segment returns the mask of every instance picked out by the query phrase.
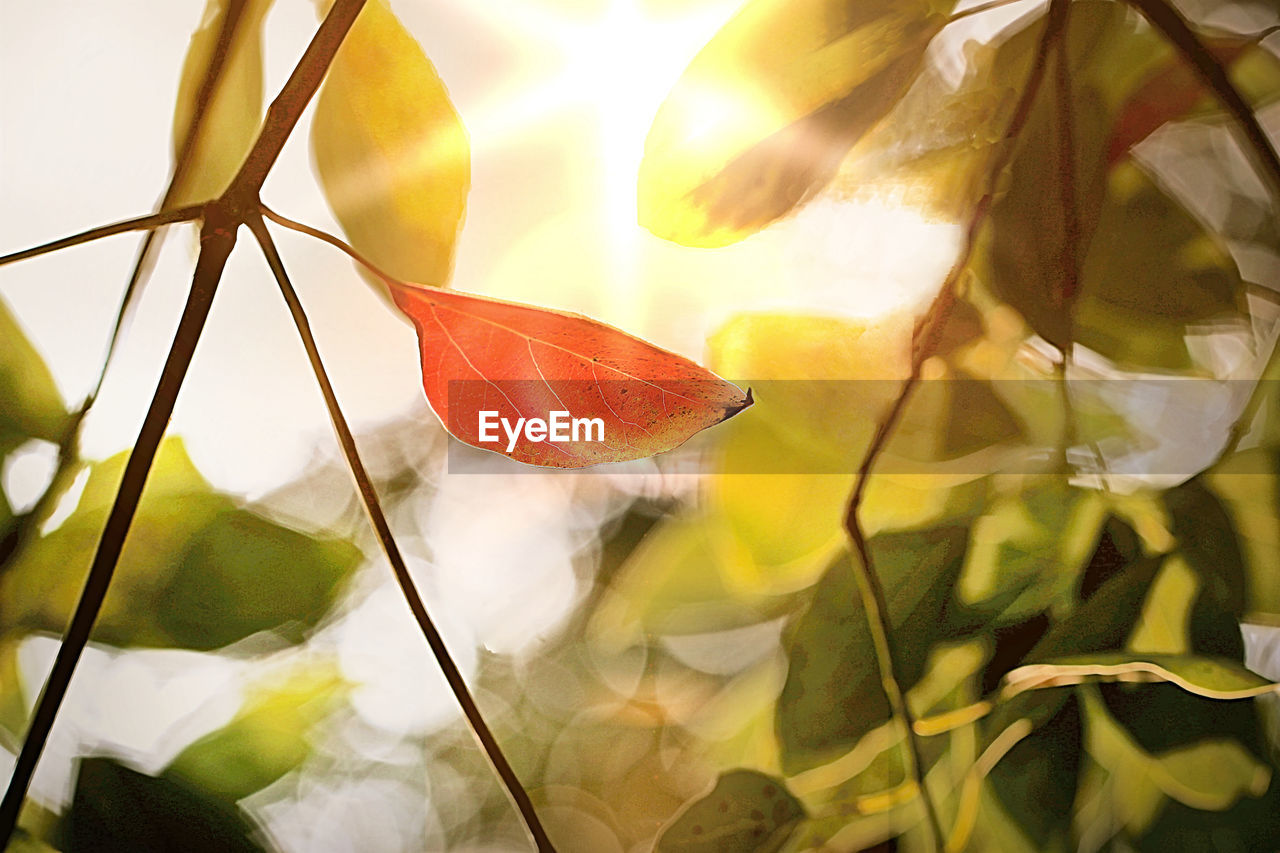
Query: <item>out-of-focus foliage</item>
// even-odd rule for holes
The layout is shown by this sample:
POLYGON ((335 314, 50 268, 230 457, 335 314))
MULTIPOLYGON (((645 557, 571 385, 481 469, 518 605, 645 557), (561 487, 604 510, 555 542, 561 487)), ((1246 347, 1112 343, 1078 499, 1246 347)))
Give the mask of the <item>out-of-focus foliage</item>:
MULTIPOLYGON (((1182 57, 1126 4, 1084 0, 1037 8, 942 60, 952 3, 753 2, 733 19, 692 62, 653 123, 639 177, 640 221, 656 234, 690 246, 723 246, 769 226, 818 193, 850 201, 887 196, 970 230, 974 239, 923 353, 920 317, 903 314, 871 321, 788 311, 734 315, 708 341, 713 369, 752 385, 758 404, 717 432, 696 497, 680 507, 632 499, 584 549, 598 572, 571 620, 517 658, 481 653, 473 680, 480 704, 561 851, 932 850, 920 799, 929 793, 949 851, 1280 849, 1280 762, 1272 681, 1247 668, 1243 624, 1280 626, 1280 420, 1274 386, 1255 386, 1273 342, 1277 283, 1261 259, 1280 257, 1274 202, 1246 168, 1228 119, 1182 57), (922 376, 897 414, 862 493, 856 518, 886 595, 895 675, 912 715, 923 791, 902 728, 892 719, 857 556, 846 527, 857 469, 915 364, 922 376), (1224 406, 1207 391, 1179 412, 1212 424, 1155 418, 1140 401, 1105 396, 1081 380, 1128 380, 1146 372, 1221 391, 1227 378, 1262 401, 1233 434, 1246 393, 1224 406), (1160 466, 1208 445, 1211 460, 1179 475, 1160 466), (1135 473, 1107 470, 1126 450, 1149 462, 1135 473)), ((96 849, 94 839, 147 851, 182 825, 184 849, 260 849, 245 816, 325 793, 336 804, 354 787, 407 792, 419 849, 519 844, 512 810, 460 722, 423 733, 377 731, 347 703, 347 685, 328 664, 311 660, 251 689, 239 710, 151 775, 106 758, 85 759, 67 812, 28 811, 17 850, 96 849)), ((264 630, 293 642, 324 618, 360 555, 349 542, 298 533, 211 490, 175 442, 163 449, 95 638, 116 645, 214 649, 264 630)), ((353 244, 394 276, 444 283, 468 181, 465 137, 434 69, 382 0, 364 11, 319 96, 313 142, 324 190, 353 244)), ((119 459, 90 465, 77 509, 0 566, 0 737, 12 748, 27 716, 21 650, 29 632, 61 630, 121 471, 119 459)), ((67 415, 41 363, 8 313, 0 313, 0 453, 61 435, 67 415)), ((1264 106, 1280 95, 1280 67, 1268 42, 1192 23, 1249 102, 1264 106)), ((430 484, 406 462, 383 489, 397 528, 421 522, 430 484)), ((225 10, 215 3, 194 48, 225 10)))
MULTIPOLYGON (((231 498, 215 492, 194 468, 179 439, 168 439, 160 449, 94 634, 98 640, 120 646, 156 646, 207 649, 225 646, 258 631, 274 629, 296 640, 330 608, 361 556, 352 544, 336 539, 319 539, 288 529, 236 504, 231 498)), ((74 608, 128 454, 121 454, 91 467, 76 510, 59 527, 37 538, 13 558, 0 577, 0 624, 5 632, 62 631, 74 608)))
POLYGON ((148 776, 108 758, 85 758, 79 764, 75 794, 63 826, 63 850, 87 853, 103 853, 126 850, 148 853, 181 849, 206 853, 247 853, 264 850, 252 837, 253 826, 231 806, 164 774, 148 776))
MULTIPOLYGON (((192 142, 188 162, 171 200, 173 206, 205 201, 217 196, 225 189, 243 161, 257 135, 262 116, 263 80, 261 34, 263 20, 274 0, 246 0, 225 51, 221 74, 204 107, 205 113, 197 136, 192 142)), ((173 124, 173 147, 176 159, 183 150, 206 78, 217 53, 220 36, 232 5, 231 0, 208 0, 199 26, 192 36, 180 77, 173 124)))
POLYGON ((447 285, 470 177, 470 156, 467 135, 436 71, 413 36, 404 28, 385 0, 369 0, 336 55, 317 98, 311 137, 320 184, 351 245, 384 271, 401 280, 437 286, 447 285))
POLYGON ((59 441, 67 420, 67 414, 49 371, 26 337, 6 305, 0 302, 0 375, 0 456, 6 455, 31 438, 53 442, 59 441))

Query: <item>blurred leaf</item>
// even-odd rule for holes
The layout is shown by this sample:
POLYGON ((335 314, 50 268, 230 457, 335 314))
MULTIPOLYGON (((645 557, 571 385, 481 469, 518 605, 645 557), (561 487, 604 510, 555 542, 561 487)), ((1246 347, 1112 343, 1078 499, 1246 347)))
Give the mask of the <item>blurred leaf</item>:
POLYGON ((67 414, 50 372, 4 302, 0 299, 0 457, 32 438, 55 442, 59 440, 67 422, 67 414))
POLYGON ((178 850, 191 853, 231 853, 264 850, 252 837, 255 828, 235 808, 165 775, 153 777, 138 772, 107 758, 85 758, 80 761, 74 796, 63 827, 65 853, 170 853, 178 850))
MULTIPOLYGON (((228 48, 219 82, 208 102, 198 138, 194 142, 187 168, 179 185, 174 187, 173 206, 202 202, 220 195, 238 170, 257 135, 261 120, 263 80, 261 34, 263 19, 274 0, 245 0, 243 10, 228 48)), ((231 0, 208 0, 200 24, 192 35, 180 77, 173 124, 173 149, 175 160, 180 154, 197 106, 197 100, 210 67, 231 0)))
POLYGON ((1055 658, 1020 667, 1008 673, 1005 679, 1005 694, 1012 695, 1038 687, 1071 685, 1094 681, 1167 682, 1201 697, 1221 700, 1244 699, 1276 692, 1278 686, 1234 661, 1191 656, 1157 655, 1116 651, 1055 658))
POLYGON ((639 174, 638 208, 640 224, 666 239, 692 246, 714 247, 735 242, 784 215, 825 186, 852 145, 891 110, 920 70, 928 42, 941 29, 954 2, 947 0, 873 0, 852 5, 831 0, 754 0, 721 30, 693 60, 658 111, 648 135, 639 174))
POLYGON ((989 382, 976 378, 961 370, 954 379, 948 381, 950 397, 946 424, 942 428, 942 452, 947 458, 965 455, 999 443, 1018 439, 1023 436, 1023 429, 1017 418, 994 392, 989 382))
POLYGON ((1198 477, 1162 494, 1171 518, 1172 531, 1178 540, 1180 552, 1219 605, 1238 618, 1243 612, 1249 595, 1244 564, 1238 542, 1239 538, 1223 503, 1207 488, 1203 479, 1198 477))
POLYGON ((1085 693, 1087 743, 1090 754, 1114 775, 1118 792, 1131 788, 1141 797, 1153 787, 1174 800, 1201 810, 1224 810, 1243 797, 1257 797, 1265 793, 1270 783, 1271 771, 1236 741, 1229 739, 1207 739, 1191 745, 1176 748, 1154 756, 1143 751, 1103 708, 1095 695, 1085 693))
POLYGON ((975 204, 987 191, 987 176, 992 156, 1001 149, 1014 108, 1037 53, 1043 26, 1043 15, 986 44, 966 44, 967 72, 958 85, 944 70, 929 62, 895 108, 855 146, 837 179, 838 190, 853 197, 883 197, 904 202, 944 221, 961 222, 971 217, 975 204))
POLYGON ((615 579, 592 616, 590 634, 597 641, 614 648, 635 642, 647 634, 696 634, 743 627, 774 618, 789 611, 794 599, 753 594, 742 586, 726 581, 726 574, 742 570, 730 563, 751 559, 725 528, 723 520, 694 515, 683 518, 666 518, 643 539, 618 572, 615 579))
MULTIPOLYGON (((782 767, 790 775, 828 762, 847 752, 863 735, 890 717, 859 588, 848 556, 837 561, 813 590, 811 604, 790 629, 785 643, 790 663, 778 705, 776 726, 782 749, 782 767)), ((893 627, 901 689, 909 690, 923 674, 929 650, 937 642, 949 638, 943 617, 966 550, 967 529, 946 526, 929 530, 880 534, 867 543, 887 599, 889 620, 893 627)))
MULTIPOLYGON (((1205 484, 1220 500, 1230 523, 1218 532, 1206 529, 1208 525, 1194 519, 1183 522, 1201 527, 1201 535, 1209 535, 1208 544, 1224 540, 1234 531, 1236 546, 1244 563, 1247 580, 1244 586, 1246 620, 1280 622, 1280 464, 1274 451, 1259 448, 1235 455, 1217 466, 1203 478, 1205 484)), ((1232 546, 1224 542, 1221 546, 1228 554, 1232 546)))
POLYGON ((371 0, 363 8, 330 67, 317 99, 311 137, 320 182, 328 201, 351 244, 377 266, 400 280, 443 286, 449 280, 456 237, 463 217, 470 178, 470 153, 466 133, 438 75, 416 40, 397 19, 387 0, 371 0))
MULTIPOLYGON (((196 649, 218 648, 260 630, 277 629, 295 640, 327 610, 361 557, 349 542, 308 536, 278 525, 236 505, 231 498, 213 491, 194 468, 179 438, 169 438, 161 445, 94 634, 97 640, 120 646, 178 646, 196 649)), ((84 575, 95 551, 127 457, 125 452, 93 466, 76 510, 60 527, 26 545, 0 578, 0 626, 6 629, 61 633, 80 594, 84 575)))
POLYGON ((21 736, 26 730, 28 721, 27 706, 24 695, 18 652, 19 641, 12 639, 0 640, 0 746, 16 755, 21 747, 21 736))
POLYGON ((1094 51, 1114 49, 1114 38, 1130 29, 1124 25, 1125 8, 1113 3, 1072 3, 1066 29, 1045 62, 1045 72, 1008 167, 1008 190, 992 206, 988 228, 990 236, 990 286, 996 295, 1019 311, 1038 334, 1059 348, 1068 348, 1075 332, 1071 309, 1080 290, 1080 271, 1101 210, 1105 183, 1104 140, 1108 125, 1102 94, 1081 69, 1098 60, 1094 51), (1066 63, 1066 87, 1056 85, 1058 64, 1066 63))
POLYGON ((1004 809, 1040 850, 1065 849, 1068 839, 1078 783, 1083 739, 1079 707, 1074 697, 1067 697, 1049 719, 1036 727, 1030 735, 1016 743, 991 770, 987 778, 1004 809))
POLYGON ((1185 342, 1188 326, 1201 323, 1246 326, 1248 315, 1244 301, 1244 288, 1234 261, 1220 242, 1132 162, 1124 162, 1111 171, 1107 197, 1081 273, 1081 290, 1074 321, 1075 340, 1113 360, 1147 369, 1184 370, 1194 365, 1185 342))
POLYGON ((854 477, 839 471, 852 465, 835 466, 827 459, 815 459, 805 446, 795 446, 771 427, 768 420, 746 414, 726 425, 716 449, 719 472, 710 476, 706 512, 722 514, 727 529, 750 559, 725 561, 726 578, 733 586, 761 594, 782 594, 805 588, 815 582, 837 553, 848 545, 843 520, 854 477))
POLYGON ((657 853, 776 853, 805 816, 805 810, 780 781, 755 771, 741 769, 723 773, 709 794, 689 804, 682 814, 663 830, 654 848, 657 853))
POLYGON ((1060 478, 1031 477, 988 502, 985 512, 973 524, 971 542, 957 590, 958 598, 970 609, 987 613, 987 619, 1003 624, 1017 624, 1067 600, 1089 562, 1090 547, 1095 547, 1105 518, 1105 506, 1097 492, 1070 487, 1060 478))
POLYGON ((302 669, 287 676, 283 683, 257 686, 231 723, 187 746, 166 768, 164 776, 182 780, 233 803, 265 787, 301 764, 312 751, 311 729, 331 711, 344 684, 334 667, 322 666, 302 669))

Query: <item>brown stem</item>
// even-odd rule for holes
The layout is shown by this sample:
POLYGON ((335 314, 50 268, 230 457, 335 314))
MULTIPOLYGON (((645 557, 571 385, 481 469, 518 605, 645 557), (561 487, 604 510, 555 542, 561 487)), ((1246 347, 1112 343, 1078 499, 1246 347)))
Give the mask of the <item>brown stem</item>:
POLYGON ((23 250, 0 256, 0 266, 28 259, 107 237, 138 230, 151 229, 170 224, 195 220, 201 216, 204 205, 191 205, 169 211, 163 211, 90 229, 83 232, 23 250))
POLYGON ((529 797, 485 721, 442 637, 431 619, 419 594, 390 528, 375 488, 361 460, 354 437, 343 414, 323 363, 307 317, 297 294, 290 281, 276 246, 263 220, 259 218, 248 223, 263 252, 290 311, 324 399, 332 423, 373 528, 411 611, 466 719, 471 730, 521 817, 539 851, 555 851, 529 797))
POLYGON ((86 579, 83 590, 34 711, 0 809, 0 850, 6 846, 12 834, 30 781, 74 672, 106 595, 158 447, 163 436, 204 325, 224 266, 235 242, 235 223, 222 209, 211 208, 202 229, 202 248, 193 277, 193 283, 175 337, 138 437, 130 456, 86 579))
MULTIPOLYGON (((991 210, 997 181, 1009 162, 1015 142, 1025 127, 1044 78, 1048 56, 1066 16, 1050 14, 1033 66, 1005 133, 1006 143, 991 164, 985 193, 977 202, 967 230, 964 247, 913 336, 910 372, 884 419, 876 429, 856 473, 855 485, 846 508, 845 526, 859 558, 853 561, 876 652, 883 686, 894 718, 900 721, 907 744, 907 771, 918 785, 935 849, 943 846, 943 836, 937 808, 925 784, 922 756, 911 712, 905 700, 897 674, 899 657, 893 642, 893 628, 884 589, 875 570, 859 515, 868 481, 875 464, 902 415, 930 354, 935 350, 961 278, 976 247, 977 238, 991 210)), ((1052 7, 1070 0, 1052 0, 1052 7)))
POLYGON ((1231 80, 1226 70, 1174 7, 1162 0, 1130 0, 1130 4, 1140 11, 1155 28, 1163 33, 1169 41, 1186 59, 1204 83, 1231 115, 1267 179, 1275 196, 1280 197, 1280 158, 1273 143, 1261 126, 1252 108, 1231 80))

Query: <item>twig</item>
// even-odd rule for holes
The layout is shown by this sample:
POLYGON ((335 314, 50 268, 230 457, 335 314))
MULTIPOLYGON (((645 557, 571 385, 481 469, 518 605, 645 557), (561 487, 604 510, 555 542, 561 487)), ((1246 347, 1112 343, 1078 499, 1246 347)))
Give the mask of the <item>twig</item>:
POLYGON ((1025 0, 990 0, 990 1, 952 14, 947 20, 945 24, 950 25, 970 17, 974 16, 999 8, 1023 2, 1025 0))
POLYGON ((30 248, 0 256, 0 266, 28 259, 52 252, 123 233, 139 230, 152 229, 165 225, 199 219, 205 205, 191 205, 169 211, 163 211, 95 228, 30 248))
POLYGON ((343 414, 324 366, 305 311, 289 279, 281 258, 263 219, 251 219, 248 224, 261 247, 291 313, 325 402, 332 423, 373 528, 411 611, 464 715, 475 737, 514 804, 539 851, 554 851, 528 795, 484 720, 464 679, 427 611, 410 574, 390 528, 375 488, 361 460, 354 437, 343 414))
POLYGON ((194 272, 192 286, 172 345, 137 440, 125 466, 122 481, 109 514, 78 603, 37 704, 0 808, 0 849, 6 846, 13 832, 30 781, 95 620, 105 598, 141 496, 153 459, 164 433, 205 322, 224 266, 235 242, 235 223, 220 208, 212 207, 202 228, 202 249, 194 272))
POLYGON ((1280 197, 1280 158, 1274 145, 1261 126, 1252 108, 1231 80, 1223 66, 1189 26, 1177 10, 1163 0, 1130 0, 1130 4, 1140 11, 1155 28, 1160 31, 1191 65, 1203 82, 1233 117, 1237 129, 1242 133, 1271 186, 1274 196, 1280 197))
MULTIPOLYGON (((893 715, 903 727, 908 748, 905 758, 908 772, 918 784, 935 848, 942 849, 944 837, 936 806, 925 784, 922 755, 912 716, 897 676, 897 656, 892 638, 893 629, 884 589, 875 570, 859 514, 872 469, 903 413, 914 387, 920 380, 923 364, 937 345, 947 313, 954 301, 958 284, 976 246, 977 238, 993 204, 996 183, 1012 155, 1013 144, 1007 144, 994 159, 989 173, 987 190, 975 206, 960 256, 952 267, 923 319, 914 330, 909 374, 884 419, 877 427, 856 473, 856 481, 846 509, 845 526, 860 559, 853 561, 881 674, 881 681, 893 715)), ((1028 121, 1034 101, 1042 85, 1048 56, 1059 34, 1060 21, 1050 15, 1033 65, 1005 133, 1006 141, 1015 141, 1028 121)), ((1054 6, 1065 0, 1053 0, 1054 6)))
POLYGON ((329 233, 283 216, 262 203, 261 212, 265 217, 282 226, 322 241, 340 250, 386 283, 393 285, 405 285, 406 283, 386 273, 344 241, 329 233))

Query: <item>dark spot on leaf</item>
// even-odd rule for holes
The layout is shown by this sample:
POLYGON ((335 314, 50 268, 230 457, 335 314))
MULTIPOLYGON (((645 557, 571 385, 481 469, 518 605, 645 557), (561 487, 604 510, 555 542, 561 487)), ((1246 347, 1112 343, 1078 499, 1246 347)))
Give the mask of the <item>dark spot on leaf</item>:
POLYGON ((692 835, 699 835, 703 833, 703 827, 700 825, 696 825, 691 828, 692 835))
POLYGON ((718 805, 718 810, 722 813, 726 813, 729 809, 729 802, 726 800, 722 800, 718 805))
POLYGON ((753 809, 750 813, 750 817, 754 820, 763 821, 764 817, 763 812, 758 809, 753 809))
POLYGON ((777 794, 776 788, 772 785, 765 785, 762 791, 763 796, 767 799, 773 798, 777 794))

